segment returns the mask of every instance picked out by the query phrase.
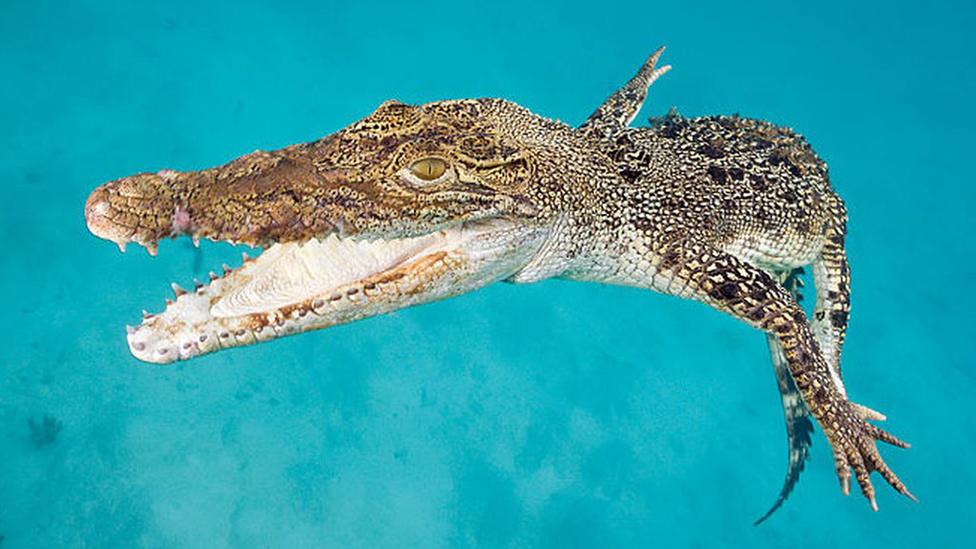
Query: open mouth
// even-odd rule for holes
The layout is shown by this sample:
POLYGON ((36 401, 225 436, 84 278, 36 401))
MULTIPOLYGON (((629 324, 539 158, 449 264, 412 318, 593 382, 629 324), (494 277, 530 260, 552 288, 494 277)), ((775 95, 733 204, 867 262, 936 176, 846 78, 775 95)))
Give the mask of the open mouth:
POLYGON ((141 173, 104 183, 93 191, 84 206, 87 225, 92 234, 115 243, 124 251, 127 244, 138 243, 155 256, 159 240, 182 237, 264 247, 263 253, 189 291, 174 285, 175 296, 159 314, 145 313, 140 325, 128 328, 127 340, 133 356, 151 363, 167 363, 221 350, 336 325, 464 293, 515 274, 536 254, 550 229, 530 217, 535 210, 512 197, 469 182, 421 192, 415 183, 403 183, 404 175, 380 174, 372 178, 323 158, 346 158, 346 140, 333 136, 313 143, 293 146, 269 153, 258 151, 217 167, 198 171, 141 173))
POLYGON ((386 240, 343 238, 334 233, 320 239, 272 245, 255 258, 247 258, 239 268, 231 269, 190 291, 174 286, 175 297, 160 314, 145 314, 140 325, 128 328, 127 338, 131 353, 143 362, 168 363, 227 348, 251 344, 301 332, 318 329, 461 293, 510 273, 503 267, 496 273, 470 280, 469 275, 484 258, 503 252, 510 243, 496 236, 512 230, 514 224, 501 219, 464 223, 427 235, 386 240))

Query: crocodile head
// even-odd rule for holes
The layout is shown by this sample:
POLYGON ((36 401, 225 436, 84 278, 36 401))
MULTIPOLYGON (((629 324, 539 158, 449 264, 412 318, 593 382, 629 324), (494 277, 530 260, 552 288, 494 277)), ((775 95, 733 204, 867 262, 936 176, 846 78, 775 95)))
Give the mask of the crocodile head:
POLYGON ((368 117, 323 139, 270 152, 255 152, 219 167, 191 172, 164 171, 139 174, 106 183, 91 193, 84 210, 90 232, 124 247, 134 241, 155 254, 159 240, 182 236, 263 247, 264 252, 189 292, 174 285, 175 297, 160 314, 145 314, 140 326, 129 328, 128 341, 132 354, 143 361, 163 363, 342 323, 466 292, 519 274, 536 257, 567 204, 566 182, 586 178, 582 165, 593 160, 572 142, 580 139, 569 126, 536 116, 513 103, 492 99, 437 102, 416 107, 387 101, 368 117))

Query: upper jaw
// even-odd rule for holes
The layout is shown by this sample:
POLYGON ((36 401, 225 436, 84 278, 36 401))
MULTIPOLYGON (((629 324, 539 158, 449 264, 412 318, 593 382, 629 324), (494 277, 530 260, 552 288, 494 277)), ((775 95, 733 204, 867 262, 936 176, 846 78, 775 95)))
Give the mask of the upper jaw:
POLYGON ((256 182, 266 188, 264 193, 258 193, 245 181, 217 183, 221 167, 195 172, 180 172, 165 170, 155 173, 142 173, 108 182, 95 189, 88 198, 85 207, 86 222, 90 231, 97 236, 115 242, 123 252, 129 242, 144 245, 153 256, 161 239, 188 236, 196 242, 202 239, 265 247, 276 242, 299 241, 351 228, 347 213, 338 208, 315 208, 311 203, 300 204, 293 198, 305 195, 300 184, 294 192, 284 186, 275 188, 273 178, 256 182))
MULTIPOLYGON (((123 252, 131 241, 144 246, 155 256, 159 240, 187 235, 196 243, 202 239, 266 247, 276 243, 303 242, 336 234, 341 237, 372 238, 418 236, 460 223, 504 215, 526 219, 533 217, 536 211, 528 202, 501 195, 490 197, 472 196, 470 207, 449 212, 440 210, 440 218, 428 216, 420 227, 399 212, 420 209, 416 203, 401 196, 377 198, 378 187, 365 192, 334 173, 312 174, 289 166, 282 160, 257 178, 222 181, 227 166, 194 172, 164 171, 138 174, 105 183, 92 192, 85 205, 86 222, 92 234, 116 243, 123 252), (297 178, 282 181, 285 176, 297 178)), ((270 153, 255 153, 247 156, 266 155, 270 153)))

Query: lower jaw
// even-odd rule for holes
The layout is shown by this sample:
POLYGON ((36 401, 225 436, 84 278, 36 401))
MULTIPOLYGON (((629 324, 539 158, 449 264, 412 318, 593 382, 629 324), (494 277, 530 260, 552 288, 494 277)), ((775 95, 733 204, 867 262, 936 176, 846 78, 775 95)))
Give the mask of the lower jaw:
MULTIPOLYGON (((127 337, 131 353, 140 360, 153 363, 165 363, 192 358, 222 349, 248 345, 344 323, 463 293, 510 275, 520 259, 511 253, 514 243, 502 238, 498 244, 502 260, 488 265, 479 255, 483 250, 472 253, 458 233, 447 233, 433 240, 406 260, 350 281, 302 295, 298 298, 264 308, 250 304, 227 308, 225 299, 256 278, 275 259, 261 259, 275 252, 274 248, 195 291, 182 293, 159 315, 149 315, 137 328, 131 328, 127 337)), ((503 230, 511 230, 510 223, 503 230)))

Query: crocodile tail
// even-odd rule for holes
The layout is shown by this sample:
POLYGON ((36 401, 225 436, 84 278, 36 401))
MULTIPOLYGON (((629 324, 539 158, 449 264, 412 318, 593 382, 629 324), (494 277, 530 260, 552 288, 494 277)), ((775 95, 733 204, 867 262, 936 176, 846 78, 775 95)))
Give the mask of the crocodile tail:
MULTIPOLYGON (((797 388, 788 368, 788 362, 776 337, 768 337, 768 342, 783 405, 789 452, 788 467, 782 488, 776 500, 769 510, 753 524, 758 525, 765 521, 778 509, 782 506, 796 485, 803 470, 812 442, 813 423, 810 418, 810 413, 797 388)), ((797 269, 785 275, 784 286, 798 302, 801 298, 799 276, 803 273, 803 269, 797 269)))

